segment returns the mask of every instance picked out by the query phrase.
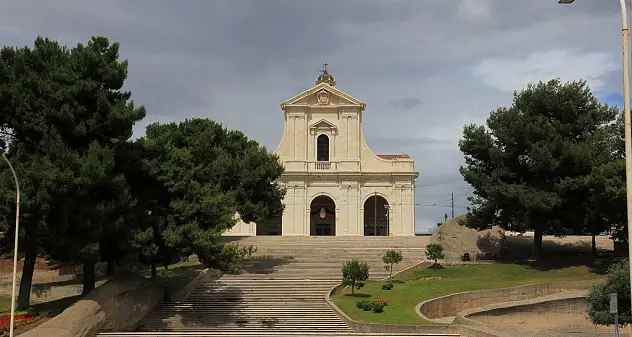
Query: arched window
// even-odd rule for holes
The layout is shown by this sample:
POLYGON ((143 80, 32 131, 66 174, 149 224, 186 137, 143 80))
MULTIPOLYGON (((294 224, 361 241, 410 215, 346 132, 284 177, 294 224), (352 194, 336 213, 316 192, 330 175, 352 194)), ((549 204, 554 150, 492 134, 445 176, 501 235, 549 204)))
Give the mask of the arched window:
POLYGON ((329 161, 329 139, 327 135, 323 134, 322 134, 317 137, 317 161, 329 161))

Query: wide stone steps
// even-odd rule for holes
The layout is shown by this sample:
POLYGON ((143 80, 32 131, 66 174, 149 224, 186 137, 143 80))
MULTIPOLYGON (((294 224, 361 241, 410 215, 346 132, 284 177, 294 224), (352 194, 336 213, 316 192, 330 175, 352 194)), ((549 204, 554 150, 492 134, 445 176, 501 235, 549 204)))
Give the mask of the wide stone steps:
MULTIPOLYGON (((239 240, 227 239, 242 245, 253 245, 258 248, 252 259, 244 263, 243 273, 236 275, 226 275, 219 280, 199 283, 186 301, 175 303, 161 303, 141 321, 137 328, 138 332, 116 335, 129 337, 150 336, 262 336, 303 336, 326 337, 376 336, 455 336, 459 335, 423 334, 356 334, 341 320, 325 301, 326 292, 341 281, 341 266, 346 260, 357 259, 370 265, 370 280, 380 280, 389 276, 389 271, 384 268, 382 256, 387 249, 396 249, 402 251, 404 260, 392 268, 397 272, 414 265, 425 258, 424 249, 428 238, 360 237, 345 238, 341 237, 252 237, 239 240)), ((99 336, 113 336, 117 334, 103 333, 99 336)))
MULTIPOLYGON (((206 332, 263 332, 267 331, 280 332, 286 332, 303 333, 308 331, 313 332, 321 332, 333 334, 341 332, 341 329, 346 329, 345 331, 350 332, 347 327, 343 324, 339 326, 325 326, 317 325, 313 326, 305 325, 304 319, 303 322, 295 324, 284 324, 280 325, 263 323, 258 323, 257 325, 239 324, 226 324, 215 326, 209 326, 210 323, 204 322, 199 322, 200 326, 194 326, 195 323, 187 322, 179 324, 177 323, 172 323, 162 331, 195 332, 195 331, 206 332)), ((145 330, 149 332, 153 330, 145 330)))
POLYGON ((350 332, 348 328, 325 302, 325 293, 338 282, 331 280, 307 280, 292 278, 265 280, 254 280, 245 275, 231 275, 216 281, 199 283, 186 301, 179 303, 161 303, 148 315, 140 323, 136 330, 147 331, 270 331, 311 332, 315 331, 328 332, 350 332))

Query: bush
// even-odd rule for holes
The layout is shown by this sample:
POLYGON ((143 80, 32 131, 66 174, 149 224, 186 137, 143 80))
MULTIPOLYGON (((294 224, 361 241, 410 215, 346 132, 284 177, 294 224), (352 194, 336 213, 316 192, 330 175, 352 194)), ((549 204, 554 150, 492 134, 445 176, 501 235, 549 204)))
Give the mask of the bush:
POLYGON ((384 303, 378 302, 373 302, 375 303, 371 303, 372 308, 373 312, 378 313, 384 312, 383 311, 386 305, 384 303))
POLYGON ((587 310, 589 316, 592 323, 598 325, 610 325, 614 324, 614 315, 609 312, 609 298, 611 293, 617 293, 618 299, 619 324, 624 326, 632 323, 631 305, 630 298, 630 280, 628 260, 627 259, 615 264, 609 268, 605 282, 594 286, 589 292, 587 298, 588 305, 587 310))
POLYGON ((356 303, 356 307, 365 311, 372 311, 376 313, 381 313, 388 304, 388 300, 383 298, 377 297, 372 298, 374 299, 368 300, 361 300, 357 302, 356 303))
POLYGON ((388 304, 388 300, 384 298, 379 297, 375 297, 371 299, 371 303, 380 305, 387 306, 388 304))
POLYGON ((385 283, 387 284, 383 284, 381 288, 383 289, 381 290, 391 290, 393 287, 393 283, 385 283))
POLYGON ((361 300, 357 302, 356 303, 356 307, 365 311, 369 311, 373 310, 373 306, 371 301, 367 300, 361 300))

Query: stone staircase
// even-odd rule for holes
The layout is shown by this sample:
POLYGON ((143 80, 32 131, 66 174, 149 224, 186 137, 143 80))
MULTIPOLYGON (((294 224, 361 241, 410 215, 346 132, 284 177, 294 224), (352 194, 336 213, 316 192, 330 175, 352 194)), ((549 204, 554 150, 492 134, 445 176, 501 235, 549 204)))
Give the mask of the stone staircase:
MULTIPOLYGON (((386 278, 389 274, 380 258, 388 248, 402 251, 405 259, 393 268, 395 273, 425 260, 425 245, 429 242, 427 237, 261 237, 229 238, 225 240, 242 245, 255 245, 258 251, 245 265, 243 274, 227 275, 216 281, 201 282, 188 299, 179 303, 161 303, 141 321, 134 333, 117 334, 117 336, 179 335, 196 336, 320 336, 354 336, 367 334, 354 334, 327 304, 325 298, 328 290, 339 283, 341 278, 341 265, 345 260, 356 259, 366 262, 370 265, 370 279, 375 280, 386 278)), ((112 333, 101 333, 100 336, 112 336, 112 333)))
POLYGON ((425 246, 429 241, 429 237, 291 237, 272 236, 263 237, 257 237, 233 238, 232 241, 241 245, 252 245, 258 248, 252 260, 245 268, 248 273, 264 278, 294 277, 341 280, 341 266, 344 261, 355 259, 368 263, 370 267, 370 280, 378 280, 388 277, 389 271, 384 268, 382 257, 385 251, 389 249, 395 249, 402 252, 404 260, 393 267, 394 273, 413 266, 425 260, 425 246))

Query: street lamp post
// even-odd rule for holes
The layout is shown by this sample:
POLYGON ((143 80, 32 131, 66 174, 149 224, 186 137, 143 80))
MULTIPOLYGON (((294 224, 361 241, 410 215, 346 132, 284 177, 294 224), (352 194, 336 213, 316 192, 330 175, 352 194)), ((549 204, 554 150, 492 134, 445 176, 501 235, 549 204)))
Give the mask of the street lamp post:
MULTIPOLYGON (((626 179, 627 219, 628 241, 628 254, 632 253, 632 137, 632 130, 630 106, 630 93, 629 62, 630 58, 629 49, 629 41, 628 18, 627 14, 628 10, 627 0, 619 0, 621 9, 622 27, 623 70, 623 90, 625 137, 625 163, 626 179)), ((571 4, 575 0, 559 0, 558 2, 562 4, 571 4)), ((630 279, 632 282, 632 260, 629 256, 630 272, 630 279)))
POLYGON ((13 270, 12 291, 11 302, 10 325, 10 329, 9 336, 14 337, 15 310, 16 310, 16 290, 17 276, 18 254, 19 223, 20 190, 17 176, 15 170, 6 156, 6 153, 3 153, 2 156, 8 165, 13 175, 16 187, 16 207, 15 230, 14 246, 13 259, 13 270))

